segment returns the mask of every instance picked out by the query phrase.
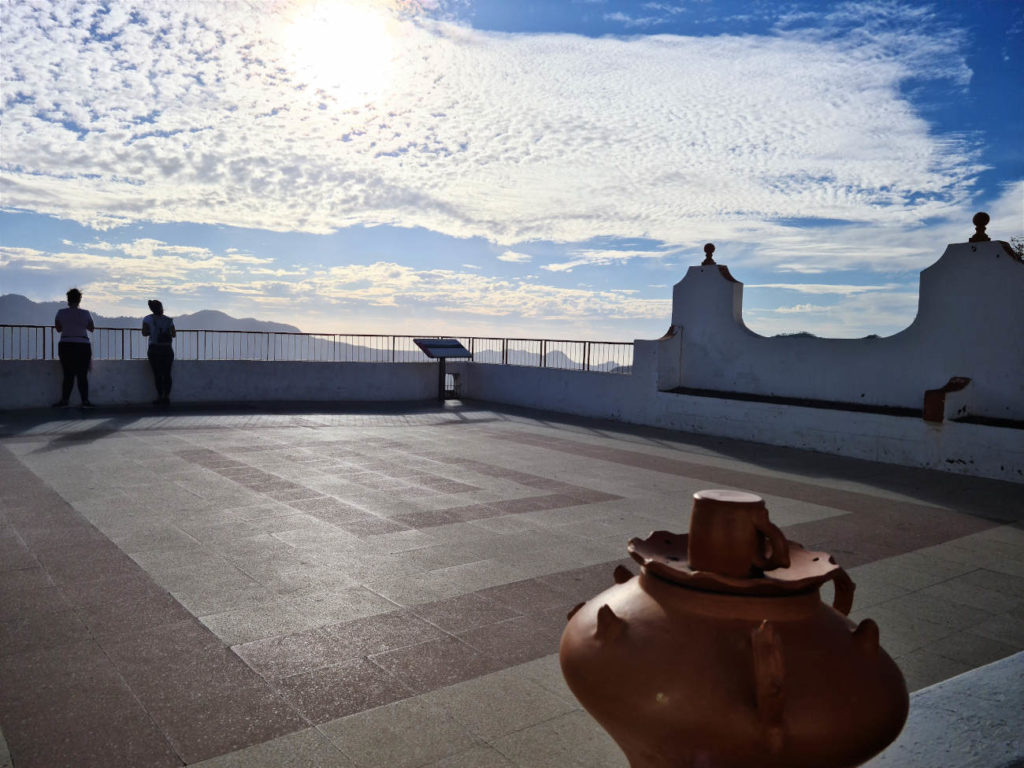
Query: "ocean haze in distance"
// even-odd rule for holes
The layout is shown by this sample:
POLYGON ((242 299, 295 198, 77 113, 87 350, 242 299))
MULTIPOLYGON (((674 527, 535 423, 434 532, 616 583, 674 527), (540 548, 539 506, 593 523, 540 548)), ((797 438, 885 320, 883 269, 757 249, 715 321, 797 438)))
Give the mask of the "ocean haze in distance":
POLYGON ((91 310, 105 317, 132 316, 155 295, 178 317, 213 308, 234 317, 257 317, 314 332, 629 340, 660 337, 670 323, 672 287, 714 241, 716 260, 744 284, 744 320, 753 331, 855 338, 905 329, 916 313, 918 273, 938 259, 947 243, 967 241, 978 209, 993 215, 988 234, 1003 241, 1024 233, 1024 101, 1024 24, 1019 4, 999 0, 953 3, 889 0, 837 1, 550 0, 542 4, 508 0, 284 0, 255 15, 246 3, 82 0, 75 3, 1 3, 2 115, 0 126, 0 292, 52 303, 77 284, 91 310))

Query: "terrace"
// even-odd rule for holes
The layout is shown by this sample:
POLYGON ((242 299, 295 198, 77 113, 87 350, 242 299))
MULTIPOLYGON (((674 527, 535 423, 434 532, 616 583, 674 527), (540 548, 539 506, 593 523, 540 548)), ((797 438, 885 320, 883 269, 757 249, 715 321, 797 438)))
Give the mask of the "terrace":
POLYGON ((875 766, 1008 765, 1019 758, 1024 637, 1024 485, 475 402, 307 406, 232 404, 165 412, 110 406, 93 412, 33 410, 0 413, 0 591, 0 725, 14 766, 305 766, 626 767, 622 754, 565 689, 557 663, 558 640, 568 609, 611 585, 615 565, 637 566, 626 557, 625 541, 654 529, 686 530, 690 494, 704 487, 742 487, 765 495, 773 520, 795 541, 833 553, 857 584, 853 618, 875 618, 884 648, 898 661, 914 694, 907 736, 876 759, 875 766))

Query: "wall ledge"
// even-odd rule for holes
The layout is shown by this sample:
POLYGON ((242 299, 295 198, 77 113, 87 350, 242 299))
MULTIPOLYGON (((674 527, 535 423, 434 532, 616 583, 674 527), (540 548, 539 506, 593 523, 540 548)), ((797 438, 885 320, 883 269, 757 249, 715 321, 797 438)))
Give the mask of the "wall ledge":
POLYGON ((741 392, 694 388, 681 386, 661 391, 666 393, 718 399, 756 402, 833 410, 880 414, 889 416, 921 418, 922 410, 913 408, 900 406, 886 406, 840 401, 769 395, 741 392))

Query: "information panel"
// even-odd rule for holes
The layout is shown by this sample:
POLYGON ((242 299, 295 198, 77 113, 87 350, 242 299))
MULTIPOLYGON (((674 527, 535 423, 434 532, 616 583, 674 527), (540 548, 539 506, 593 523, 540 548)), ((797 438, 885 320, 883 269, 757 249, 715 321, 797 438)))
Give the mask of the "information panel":
POLYGON ((418 338, 413 340, 416 345, 430 358, 438 358, 442 359, 451 358, 472 358, 472 354, 456 339, 446 338, 418 338))

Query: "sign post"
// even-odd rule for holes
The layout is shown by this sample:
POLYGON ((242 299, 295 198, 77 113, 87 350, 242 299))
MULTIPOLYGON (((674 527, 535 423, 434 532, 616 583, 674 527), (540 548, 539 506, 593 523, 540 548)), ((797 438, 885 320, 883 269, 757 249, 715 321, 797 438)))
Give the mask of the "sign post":
POLYGON ((473 355, 456 339, 448 338, 414 338, 414 343, 430 358, 439 360, 439 375, 438 398, 442 403, 445 399, 446 360, 450 358, 456 359, 463 358, 472 359, 473 355))

